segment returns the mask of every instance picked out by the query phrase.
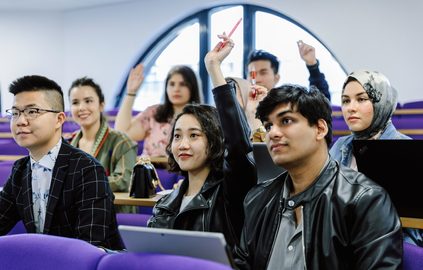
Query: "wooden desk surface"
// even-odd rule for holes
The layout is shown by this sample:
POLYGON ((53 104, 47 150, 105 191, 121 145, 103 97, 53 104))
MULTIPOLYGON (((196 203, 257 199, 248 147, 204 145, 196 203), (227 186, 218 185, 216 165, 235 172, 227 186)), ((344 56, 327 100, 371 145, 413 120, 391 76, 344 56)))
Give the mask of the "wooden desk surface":
POLYGON ((156 194, 154 197, 150 198, 133 198, 129 197, 129 193, 127 192, 114 192, 115 197, 114 204, 117 205, 125 205, 138 206, 142 206, 153 207, 155 204, 162 196, 156 194))
POLYGON ((423 229, 423 219, 414 218, 410 218, 402 217, 399 219, 401 219, 402 227, 407 228, 412 228, 423 229))

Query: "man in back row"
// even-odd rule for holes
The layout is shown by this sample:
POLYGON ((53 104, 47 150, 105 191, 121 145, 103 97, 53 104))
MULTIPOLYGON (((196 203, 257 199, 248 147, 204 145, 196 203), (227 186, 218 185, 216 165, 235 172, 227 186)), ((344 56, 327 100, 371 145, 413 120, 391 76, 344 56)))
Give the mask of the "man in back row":
POLYGON ((65 120, 63 93, 59 85, 45 77, 33 75, 20 78, 12 83, 9 90, 14 96, 14 100, 12 108, 6 111, 9 118, 12 135, 19 146, 24 147, 29 150, 29 156, 23 158, 16 161, 13 166, 11 175, 0 194, 0 235, 6 235, 18 221, 22 220, 28 233, 40 233, 81 239, 97 246, 109 249, 119 250, 123 248, 117 228, 116 218, 113 203, 113 195, 103 168, 95 159, 84 152, 69 145, 62 137, 62 126, 65 120))
MULTIPOLYGON (((256 83, 267 88, 269 90, 275 87, 280 80, 279 67, 279 61, 276 56, 263 50, 256 50, 251 53, 248 60, 248 74, 247 79, 251 81, 251 71, 255 70, 256 74, 256 83)), ((319 67, 319 62, 316 57, 315 48, 310 45, 305 43, 300 40, 297 44, 301 58, 303 59, 310 74, 309 79, 310 86, 312 85, 316 87, 330 100, 331 98, 328 84, 323 73, 320 72, 319 67)))

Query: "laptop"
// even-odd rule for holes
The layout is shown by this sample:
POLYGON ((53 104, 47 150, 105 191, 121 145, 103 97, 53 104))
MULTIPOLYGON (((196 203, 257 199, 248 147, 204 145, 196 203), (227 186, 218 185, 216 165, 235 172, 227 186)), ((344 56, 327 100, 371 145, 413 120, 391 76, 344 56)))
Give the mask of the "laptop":
POLYGON ((400 217, 417 218, 423 218, 423 210, 421 198, 421 190, 420 186, 423 181, 422 161, 423 151, 423 140, 353 140, 353 152, 356 159, 358 170, 383 187, 388 193, 400 217))
POLYGON ((253 153, 256 164, 258 182, 262 182, 276 177, 285 171, 285 169, 275 164, 274 163, 268 151, 266 143, 259 142, 255 142, 253 145, 253 153))
POLYGON ((119 225, 119 231, 126 248, 129 252, 144 252, 170 254, 200 258, 225 264, 234 267, 232 256, 223 234, 214 232, 190 231, 143 227, 135 226, 119 225))

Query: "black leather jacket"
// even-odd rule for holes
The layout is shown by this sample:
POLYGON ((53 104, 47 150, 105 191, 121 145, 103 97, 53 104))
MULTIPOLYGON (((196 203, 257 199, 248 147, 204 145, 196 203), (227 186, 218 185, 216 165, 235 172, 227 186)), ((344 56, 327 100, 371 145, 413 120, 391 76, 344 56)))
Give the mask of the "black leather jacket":
POLYGON ((250 130, 244 114, 240 108, 235 96, 235 91, 232 84, 229 84, 213 89, 214 96, 224 134, 226 151, 225 155, 223 173, 215 170, 210 173, 199 193, 190 202, 183 211, 179 212, 182 199, 188 187, 188 183, 186 179, 181 187, 158 201, 153 210, 153 216, 149 221, 148 226, 155 227, 203 231, 222 232, 225 236, 227 243, 232 247, 239 242, 244 218, 243 201, 247 193, 257 182, 255 163, 252 154, 252 144, 249 138, 250 130))
POLYGON ((331 160, 314 183, 304 191, 284 201, 282 196, 284 183, 288 176, 286 172, 274 179, 263 182, 258 185, 249 192, 245 200, 244 205, 246 216, 240 247, 236 249, 235 262, 240 269, 266 269, 278 230, 283 209, 302 207, 303 229, 303 249, 306 269, 401 269, 402 259, 402 237, 400 220, 394 207, 388 195, 382 188, 362 174, 345 167, 340 168, 338 162, 331 160))

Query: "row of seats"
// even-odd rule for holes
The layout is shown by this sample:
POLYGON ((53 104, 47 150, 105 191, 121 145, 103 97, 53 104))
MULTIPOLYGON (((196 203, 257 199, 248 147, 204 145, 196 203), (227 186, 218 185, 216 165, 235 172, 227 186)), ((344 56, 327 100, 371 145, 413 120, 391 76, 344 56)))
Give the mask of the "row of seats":
POLYGON ((228 266, 214 262, 196 258, 166 254, 140 253, 136 253, 128 252, 116 254, 107 254, 96 247, 82 240, 41 234, 18 234, 0 237, 0 260, 2 269, 7 269, 11 270, 20 269, 53 269, 72 270, 76 269, 81 270, 116 270, 120 269, 131 270, 139 269, 158 270, 164 269, 181 270, 183 269, 188 270, 200 269, 207 270, 227 270, 232 269, 228 266))
MULTIPOLYGON (((2 268, 11 270, 18 269, 56 269, 69 270, 73 269, 84 270, 102 269, 113 270, 123 269, 127 270, 138 269, 160 270, 162 269, 183 270, 199 269, 206 270, 210 269, 217 270, 224 270, 233 269, 228 266, 214 262, 196 258, 166 254, 125 252, 116 254, 107 254, 95 247, 81 240, 41 234, 18 234, 0 237, 0 259, 2 268)), ((419 270, 423 269, 423 248, 418 247, 404 242, 403 270, 419 270)))

